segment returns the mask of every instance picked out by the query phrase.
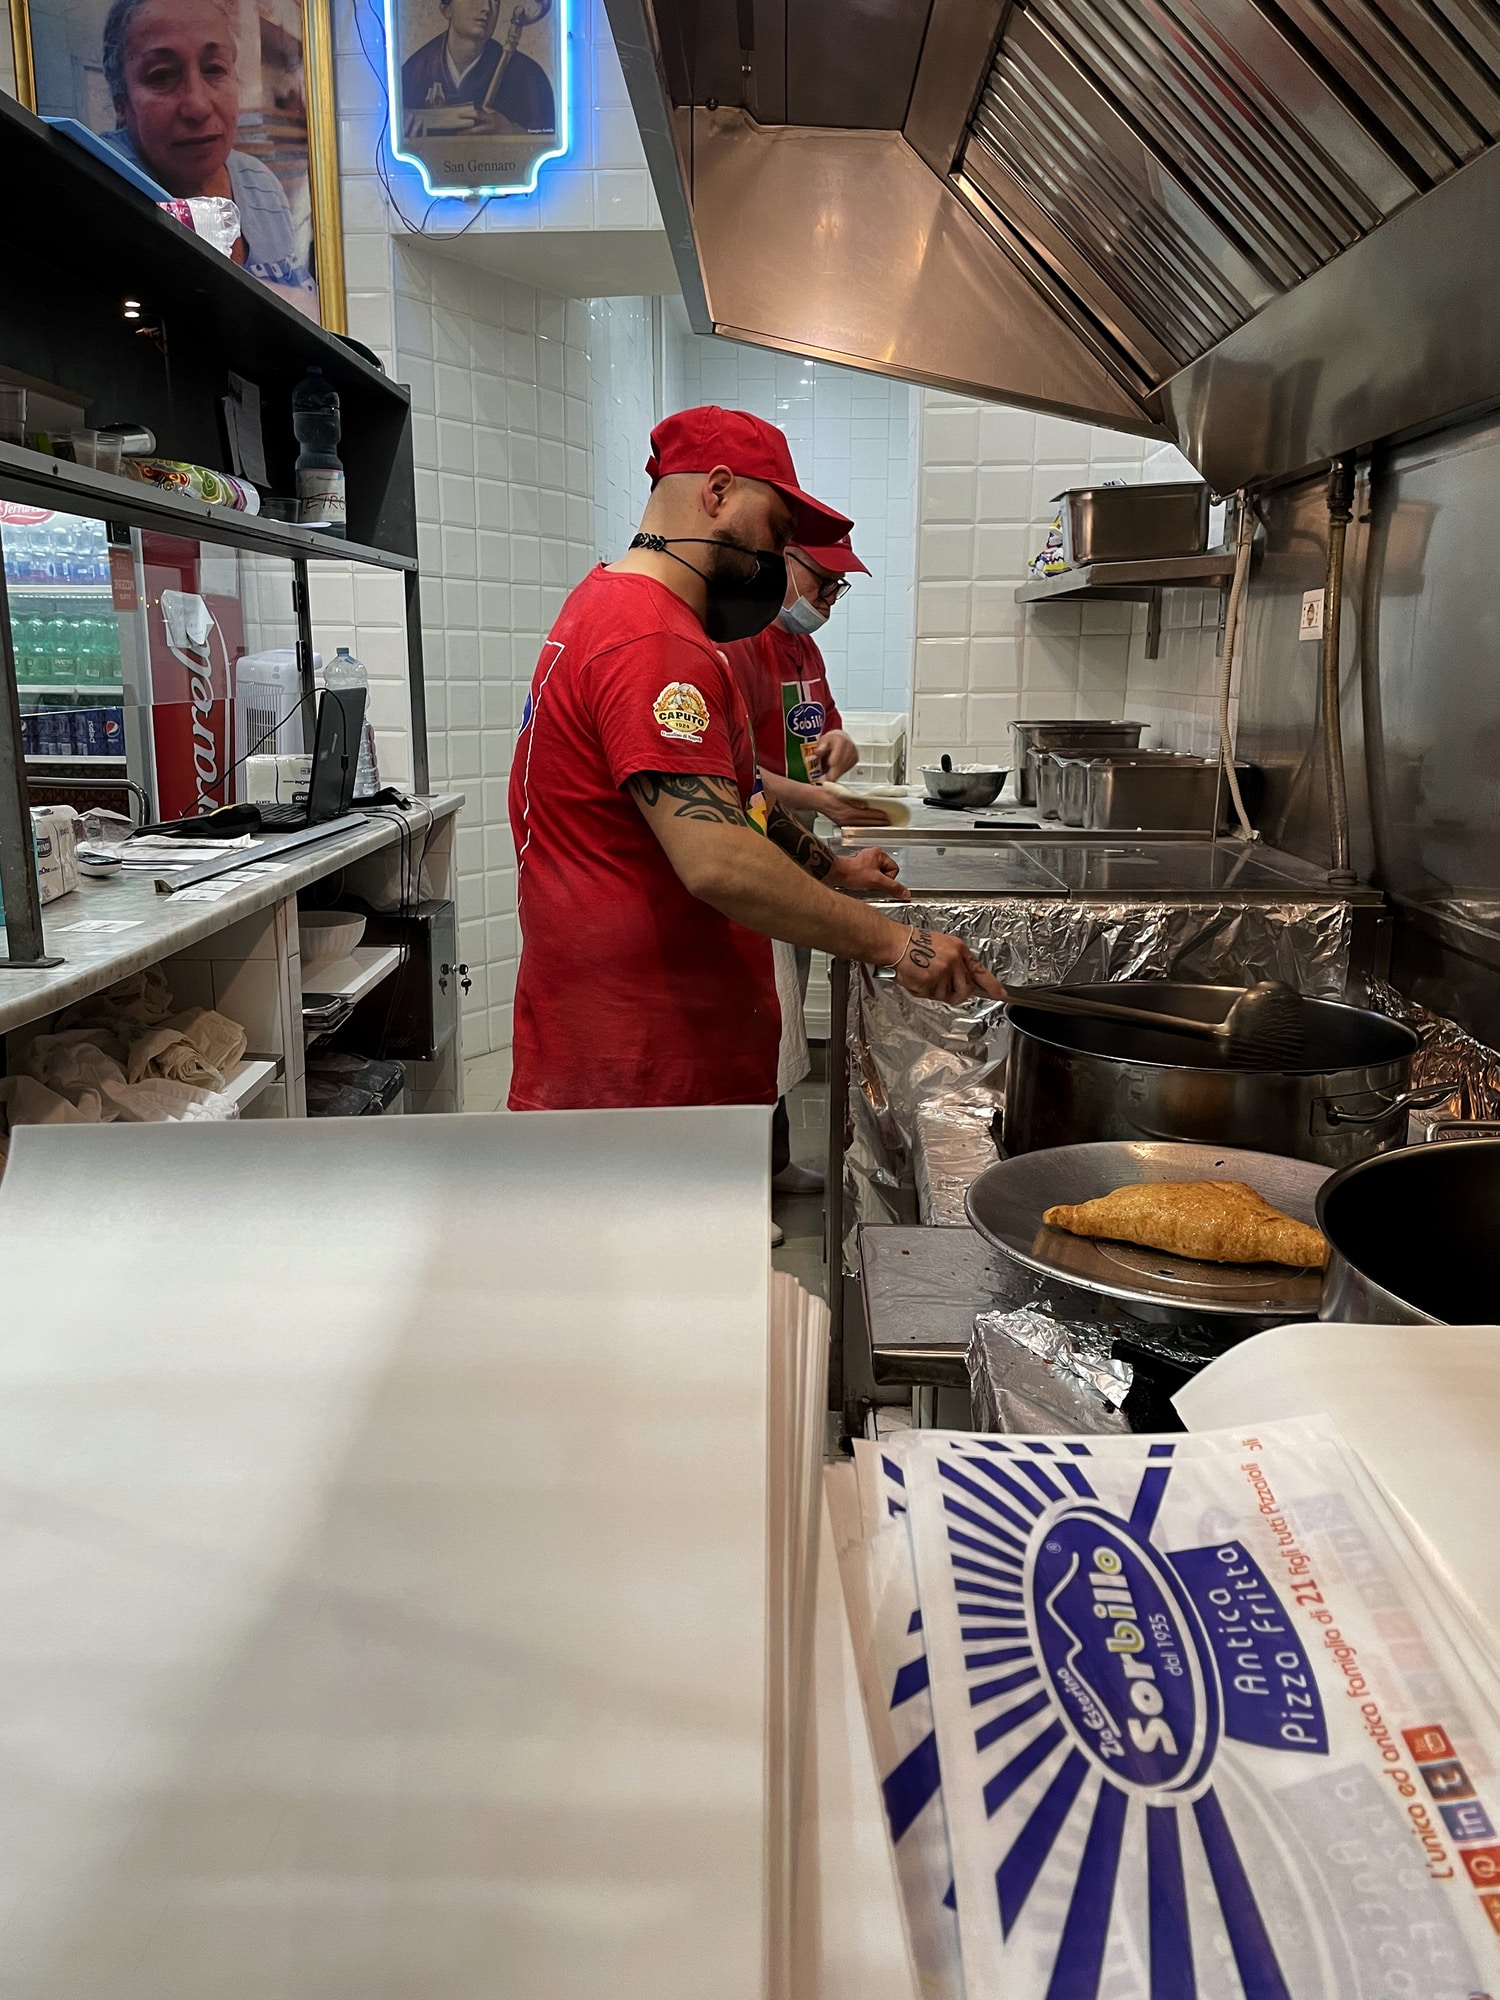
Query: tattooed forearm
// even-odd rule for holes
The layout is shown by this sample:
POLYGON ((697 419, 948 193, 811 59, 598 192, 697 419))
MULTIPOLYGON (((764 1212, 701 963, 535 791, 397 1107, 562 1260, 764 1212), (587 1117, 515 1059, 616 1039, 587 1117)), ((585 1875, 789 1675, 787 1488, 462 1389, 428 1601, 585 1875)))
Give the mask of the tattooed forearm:
POLYGON ((908 948, 907 956, 912 964, 922 970, 928 969, 934 961, 935 951, 932 941, 932 932, 928 929, 917 929, 908 948))
POLYGON ((646 810, 653 810, 665 800, 671 802, 671 817, 697 821, 744 826, 748 824, 739 793, 733 782, 724 778, 667 772, 636 773, 628 782, 628 788, 646 810))
POLYGON ((772 802, 768 815, 766 831, 771 840, 818 881, 825 880, 835 864, 833 856, 813 834, 804 828, 780 806, 772 802))

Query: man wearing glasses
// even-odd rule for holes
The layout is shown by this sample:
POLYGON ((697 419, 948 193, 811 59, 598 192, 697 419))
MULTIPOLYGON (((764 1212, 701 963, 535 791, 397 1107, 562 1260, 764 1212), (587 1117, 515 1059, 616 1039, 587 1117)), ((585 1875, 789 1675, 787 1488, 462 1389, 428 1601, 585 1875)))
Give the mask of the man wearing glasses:
MULTIPOLYGON (((825 625, 834 606, 850 588, 850 573, 869 574, 845 534, 839 542, 813 546, 791 543, 785 550, 788 586, 780 613, 763 632, 725 648, 749 712, 763 787, 775 804, 809 824, 817 811, 842 826, 887 824, 879 808, 837 798, 823 789, 823 779, 837 780, 858 762, 859 748, 844 729, 813 634, 825 625)), ((823 1190, 824 1175, 792 1160, 786 1092, 809 1072, 810 1062, 802 1010, 810 971, 811 951, 777 942, 773 953, 782 1020, 777 1102, 772 1125, 773 1190, 784 1195, 813 1195, 823 1190)))
POLYGON ((819 812, 839 825, 886 825, 886 816, 874 807, 837 799, 822 789, 822 780, 838 780, 858 762, 859 749, 845 730, 813 635, 826 624, 833 607, 850 588, 850 573, 870 574, 845 536, 837 543, 819 547, 789 546, 786 552, 788 587, 781 611, 766 631, 725 649, 749 708, 764 788, 784 809, 804 814, 819 812))

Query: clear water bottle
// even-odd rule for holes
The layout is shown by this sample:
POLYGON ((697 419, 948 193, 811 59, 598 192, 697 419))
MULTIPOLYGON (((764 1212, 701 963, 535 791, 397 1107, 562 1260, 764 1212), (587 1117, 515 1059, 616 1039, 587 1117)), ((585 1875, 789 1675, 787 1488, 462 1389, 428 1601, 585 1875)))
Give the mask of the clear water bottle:
POLYGON ((338 452, 341 433, 340 401, 337 393, 318 366, 311 366, 292 394, 293 427, 300 447, 295 466, 299 524, 341 537, 346 536, 345 474, 338 452))
POLYGON ((341 646, 324 670, 324 691, 360 690, 366 697, 357 773, 353 796, 356 801, 372 798, 381 788, 376 742, 369 710, 367 670, 346 648, 341 646))

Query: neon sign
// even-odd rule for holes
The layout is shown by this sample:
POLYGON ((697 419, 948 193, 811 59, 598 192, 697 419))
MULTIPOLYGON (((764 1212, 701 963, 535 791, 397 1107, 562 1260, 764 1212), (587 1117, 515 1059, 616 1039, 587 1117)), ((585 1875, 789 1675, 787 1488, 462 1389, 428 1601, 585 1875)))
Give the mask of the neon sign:
POLYGON ((390 144, 394 157, 415 166, 429 196, 489 196, 534 192, 542 165, 567 153, 570 143, 569 0, 517 0, 509 12, 503 42, 494 33, 510 0, 385 0, 390 144))

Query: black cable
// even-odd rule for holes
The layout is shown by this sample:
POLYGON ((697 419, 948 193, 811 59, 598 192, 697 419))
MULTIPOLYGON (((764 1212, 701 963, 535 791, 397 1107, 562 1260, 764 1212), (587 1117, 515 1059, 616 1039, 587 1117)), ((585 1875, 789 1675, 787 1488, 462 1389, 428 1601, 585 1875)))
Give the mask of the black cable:
MULTIPOLYGON (((404 212, 398 200, 384 156, 387 142, 387 128, 383 124, 375 149, 375 169, 390 204, 405 227, 414 234, 425 234, 431 214, 446 197, 431 196, 420 222, 413 222, 404 212)), ((388 92, 388 77, 384 64, 375 62, 367 42, 357 3, 354 10, 355 27, 363 56, 384 99, 388 92)), ((451 240, 462 236, 478 221, 495 197, 487 195, 462 228, 452 231, 436 231, 432 233, 451 240)), ((384 23, 371 5, 370 11, 383 45, 384 39, 384 23)))

